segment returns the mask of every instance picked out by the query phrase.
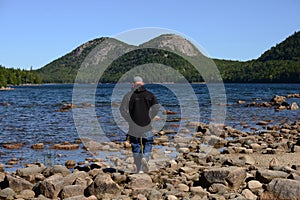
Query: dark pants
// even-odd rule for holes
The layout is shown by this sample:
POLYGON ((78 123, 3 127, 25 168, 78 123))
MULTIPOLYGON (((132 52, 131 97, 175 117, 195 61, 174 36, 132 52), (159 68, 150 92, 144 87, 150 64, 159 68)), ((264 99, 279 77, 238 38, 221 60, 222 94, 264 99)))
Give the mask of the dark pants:
POLYGON ((138 138, 130 135, 129 138, 130 142, 132 146, 132 150, 134 159, 135 166, 136 164, 137 171, 139 171, 142 169, 141 166, 141 162, 142 158, 144 158, 148 161, 150 159, 150 155, 152 150, 152 146, 154 141, 154 137, 152 136, 144 138, 138 138))

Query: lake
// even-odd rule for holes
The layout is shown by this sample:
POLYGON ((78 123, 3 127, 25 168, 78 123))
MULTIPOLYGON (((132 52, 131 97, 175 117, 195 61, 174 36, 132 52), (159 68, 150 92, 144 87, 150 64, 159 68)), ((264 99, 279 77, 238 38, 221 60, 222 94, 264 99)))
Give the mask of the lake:
MULTIPOLYGON (((72 151, 47 149, 54 144, 67 141, 72 143, 77 139, 89 136, 97 140, 95 128, 100 127, 105 138, 112 141, 121 141, 125 139, 125 133, 127 129, 127 125, 118 113, 118 108, 124 94, 130 90, 130 84, 119 85, 117 88, 115 84, 99 84, 89 100, 77 96, 75 108, 64 110, 60 110, 74 100, 73 84, 46 84, 35 86, 16 86, 14 90, 6 91, 0 91, 0 163, 4 164, 12 158, 20 160, 19 164, 8 169, 12 170, 27 163, 32 163, 36 161, 51 164, 63 164, 67 160, 73 159, 77 161, 82 161, 91 154, 81 149, 72 151), (74 122, 74 116, 79 115, 86 118, 90 118, 90 113, 94 113, 96 121, 96 126, 88 126, 83 120, 74 122), (5 149, 4 144, 22 143, 21 149, 5 149), (43 150, 32 150, 31 145, 42 142, 47 147, 43 150), (58 154, 63 155, 54 159, 49 158, 58 154), (56 163, 47 163, 51 161, 56 163)), ((271 108, 246 106, 254 101, 261 103, 270 101, 274 95, 286 95, 300 92, 300 84, 225 84, 226 99, 221 99, 219 103, 214 100, 220 98, 218 93, 212 95, 206 84, 193 84, 188 86, 181 84, 150 84, 145 86, 156 95, 161 106, 160 118, 153 127, 161 129, 178 131, 186 122, 198 120, 205 123, 219 123, 217 118, 221 116, 225 124, 243 131, 260 130, 265 128, 256 124, 260 121, 269 121, 271 125, 276 124, 291 123, 300 119, 300 111, 284 110, 278 112, 271 108), (167 110, 175 113, 167 116, 162 113, 167 110), (244 104, 237 104, 238 99, 246 102, 244 104)), ((300 106, 300 98, 286 98, 289 104, 295 102, 300 106)), ((83 89, 88 91, 90 86, 86 84, 83 89)))

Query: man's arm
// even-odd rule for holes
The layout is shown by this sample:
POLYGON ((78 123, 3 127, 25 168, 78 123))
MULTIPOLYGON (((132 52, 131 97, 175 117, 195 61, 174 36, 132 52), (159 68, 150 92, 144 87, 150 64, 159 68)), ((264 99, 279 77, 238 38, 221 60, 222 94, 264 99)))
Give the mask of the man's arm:
POLYGON ((131 117, 129 113, 129 101, 130 95, 125 95, 122 101, 119 109, 122 116, 127 122, 131 121, 131 117))
POLYGON ((160 106, 155 96, 153 94, 152 103, 151 102, 152 106, 150 107, 149 114, 151 119, 153 119, 158 113, 160 106))

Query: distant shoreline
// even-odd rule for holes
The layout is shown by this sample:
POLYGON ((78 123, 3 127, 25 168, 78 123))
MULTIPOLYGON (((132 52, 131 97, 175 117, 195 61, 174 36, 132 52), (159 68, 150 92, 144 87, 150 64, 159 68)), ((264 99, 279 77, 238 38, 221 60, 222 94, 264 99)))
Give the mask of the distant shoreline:
POLYGON ((4 86, 0 87, 0 91, 14 90, 14 88, 8 87, 2 87, 4 86))

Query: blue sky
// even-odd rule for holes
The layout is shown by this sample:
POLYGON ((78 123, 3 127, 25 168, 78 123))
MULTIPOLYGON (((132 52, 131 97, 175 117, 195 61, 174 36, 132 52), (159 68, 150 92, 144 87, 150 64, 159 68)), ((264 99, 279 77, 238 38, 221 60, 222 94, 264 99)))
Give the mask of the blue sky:
POLYGON ((300 0, 189 0, 182 1, 170 0, 153 0, 149 1, 143 0, 87 0, 83 1, 73 0, 0 0, 0 65, 7 67, 26 69, 30 68, 37 69, 64 55, 83 43, 96 38, 104 36, 114 37, 122 32, 138 28, 149 27, 156 27, 173 30, 184 34, 203 47, 210 57, 215 58, 245 61, 259 57, 262 53, 283 40, 296 31, 300 31, 300 0))

